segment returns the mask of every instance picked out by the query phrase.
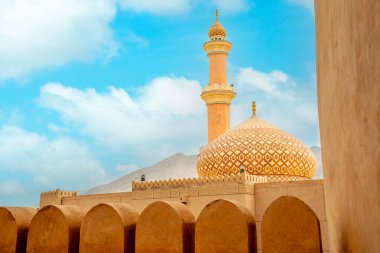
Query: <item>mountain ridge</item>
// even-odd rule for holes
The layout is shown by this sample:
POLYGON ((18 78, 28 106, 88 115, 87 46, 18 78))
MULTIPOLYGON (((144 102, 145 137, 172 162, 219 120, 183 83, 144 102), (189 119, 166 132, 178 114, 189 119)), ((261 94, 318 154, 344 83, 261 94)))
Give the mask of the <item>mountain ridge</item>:
MULTIPOLYGON (((168 179, 191 178, 198 177, 196 167, 198 155, 185 155, 181 153, 177 153, 150 166, 136 170, 113 181, 107 184, 94 187, 85 194, 96 194, 132 191, 132 181, 140 181, 143 174, 145 175, 145 180, 148 181, 168 179)), ((323 173, 321 159, 321 148, 318 146, 312 146, 310 148, 316 157, 317 161, 317 172, 314 179, 319 179, 323 178, 323 173)))
POLYGON ((109 193, 114 192, 131 191, 132 181, 139 181, 144 173, 146 181, 165 179, 174 178, 172 179, 197 177, 196 167, 197 155, 185 155, 181 153, 177 153, 156 163, 150 166, 143 168, 137 170, 121 177, 107 184, 102 185, 94 187, 87 192, 88 194, 109 193))

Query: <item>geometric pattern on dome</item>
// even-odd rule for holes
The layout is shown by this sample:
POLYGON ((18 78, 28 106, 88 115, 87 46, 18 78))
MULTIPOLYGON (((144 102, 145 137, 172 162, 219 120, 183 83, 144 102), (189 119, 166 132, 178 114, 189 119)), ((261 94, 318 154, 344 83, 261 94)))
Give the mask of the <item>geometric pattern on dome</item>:
POLYGON ((268 176, 268 181, 294 181, 311 179, 316 174, 316 161, 315 157, 309 148, 296 138, 285 132, 280 129, 269 127, 250 127, 248 128, 236 128, 228 131, 211 142, 205 147, 201 149, 197 164, 198 175, 204 177, 223 175, 232 175, 240 173, 240 167, 243 165, 247 174, 268 176))
POLYGON ((226 31, 222 25, 217 21, 216 21, 210 29, 208 33, 209 37, 217 36, 221 36, 226 37, 226 31))
POLYGON ((216 10, 216 19, 213 25, 210 29, 208 33, 209 37, 218 36, 226 37, 226 31, 223 26, 219 23, 218 19, 219 13, 218 15, 218 10, 216 10))

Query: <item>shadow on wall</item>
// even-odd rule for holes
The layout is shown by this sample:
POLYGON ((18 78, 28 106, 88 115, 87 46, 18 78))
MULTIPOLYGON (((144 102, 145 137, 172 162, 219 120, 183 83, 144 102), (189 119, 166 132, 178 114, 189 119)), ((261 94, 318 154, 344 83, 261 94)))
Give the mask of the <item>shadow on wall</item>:
POLYGON ((262 248, 263 252, 273 252, 280 253, 295 252, 310 253, 314 252, 318 253, 322 252, 321 238, 319 221, 316 214, 312 210, 312 209, 299 199, 291 196, 283 196, 274 201, 267 209, 263 217, 261 228, 262 248))
MULTIPOLYGON (((0 248, 2 253, 23 252, 31 253, 65 252, 74 253, 103 253, 143 253, 157 252, 174 253, 217 253, 221 252, 230 253, 251 253, 257 251, 255 218, 248 209, 238 202, 222 200, 215 200, 207 205, 202 211, 197 220, 185 204, 174 202, 158 201, 148 205, 140 215, 131 207, 126 204, 99 204, 86 213, 76 206, 60 206, 50 205, 40 209, 35 215, 35 210, 28 208, 0 208, 0 248), (16 250, 16 245, 24 246, 16 250), (23 234, 17 233, 22 228, 23 234)), ((308 206, 297 198, 288 196, 280 198, 272 203, 265 213, 262 226, 263 234, 263 252, 320 252, 320 236, 318 219, 308 206), (279 251, 266 246, 267 240, 277 239, 282 238, 276 245, 282 246, 285 238, 288 243, 279 251)))

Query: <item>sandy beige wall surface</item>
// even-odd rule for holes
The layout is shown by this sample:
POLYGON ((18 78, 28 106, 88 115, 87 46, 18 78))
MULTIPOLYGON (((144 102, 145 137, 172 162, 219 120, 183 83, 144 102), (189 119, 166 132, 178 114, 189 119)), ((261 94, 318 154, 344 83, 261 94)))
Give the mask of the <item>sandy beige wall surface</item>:
POLYGON ((380 0, 315 0, 315 9, 317 40, 317 71, 319 114, 323 164, 325 180, 325 190, 326 206, 330 237, 330 248, 332 252, 380 252, 380 97, 380 0))
POLYGON ((0 253, 23 253, 26 251, 26 247, 28 232, 31 220, 37 211, 33 208, 21 207, 0 207, 0 253))

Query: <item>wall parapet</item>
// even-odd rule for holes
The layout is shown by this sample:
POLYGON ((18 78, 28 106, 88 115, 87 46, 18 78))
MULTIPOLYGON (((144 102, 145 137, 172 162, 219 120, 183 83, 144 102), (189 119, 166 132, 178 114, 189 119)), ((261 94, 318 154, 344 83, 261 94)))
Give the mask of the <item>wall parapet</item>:
POLYGON ((208 177, 160 180, 142 182, 132 181, 132 192, 123 192, 103 194, 81 195, 76 191, 63 191, 59 189, 41 193, 40 200, 40 206, 41 208, 47 205, 63 205, 77 201, 104 201, 106 200, 116 202, 122 202, 122 199, 130 198, 130 200, 147 199, 180 199, 183 203, 187 202, 187 197, 212 196, 238 194, 254 194, 254 184, 267 182, 267 177, 261 176, 251 175, 247 173, 241 173, 243 174, 208 177))
POLYGON ((47 205, 61 205, 62 203, 62 198, 67 197, 79 196, 79 191, 65 191, 58 189, 55 190, 48 191, 46 192, 42 192, 40 195, 40 208, 41 208, 47 205))
POLYGON ((260 176, 252 175, 245 173, 241 173, 243 174, 208 177, 189 178, 179 179, 160 180, 143 182, 137 181, 132 181, 132 191, 156 190, 161 189, 186 188, 200 188, 204 186, 221 186, 231 184, 241 184, 252 185, 256 183, 266 183, 268 179, 264 176, 260 176))

